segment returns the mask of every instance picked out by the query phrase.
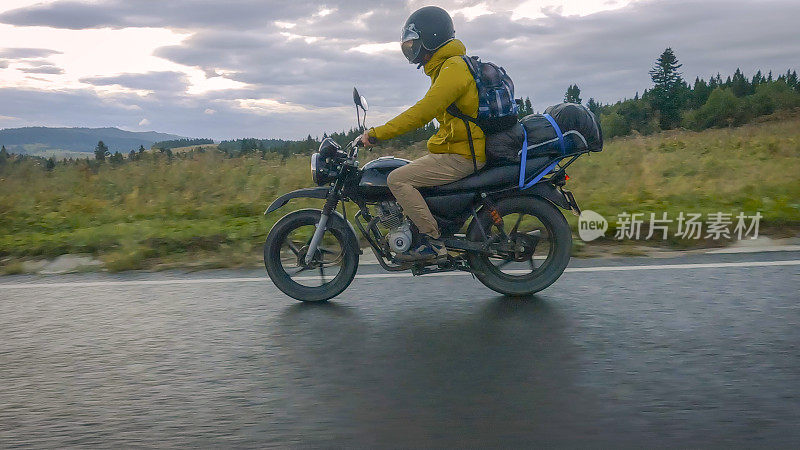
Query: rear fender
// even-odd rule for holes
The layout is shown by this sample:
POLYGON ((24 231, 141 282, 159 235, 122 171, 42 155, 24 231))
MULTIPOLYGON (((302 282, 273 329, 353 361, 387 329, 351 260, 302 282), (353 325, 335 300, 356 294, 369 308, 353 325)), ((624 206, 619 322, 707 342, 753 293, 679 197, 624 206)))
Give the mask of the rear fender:
POLYGON ((272 202, 264 213, 266 215, 284 206, 290 200, 296 198, 309 198, 326 199, 329 192, 329 187, 324 187, 304 188, 290 192, 279 197, 274 201, 272 202))
POLYGON ((572 206, 566 195, 555 186, 548 182, 541 182, 527 189, 521 191, 517 188, 503 191, 497 194, 497 198, 501 198, 523 196, 537 196, 545 199, 554 204, 554 205, 566 210, 572 210, 572 206))

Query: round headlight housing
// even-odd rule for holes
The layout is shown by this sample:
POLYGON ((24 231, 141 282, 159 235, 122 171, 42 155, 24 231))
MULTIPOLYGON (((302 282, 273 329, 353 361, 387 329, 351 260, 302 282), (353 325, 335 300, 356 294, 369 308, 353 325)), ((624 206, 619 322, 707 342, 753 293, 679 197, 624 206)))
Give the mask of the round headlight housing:
POLYGON ((318 152, 320 153, 321 157, 325 159, 336 156, 341 148, 342 147, 331 138, 325 138, 320 144, 318 152))
POLYGON ((320 153, 316 153, 312 154, 311 159, 311 165, 312 179, 315 184, 319 185, 324 184, 320 181, 322 178, 322 174, 320 170, 321 166, 325 166, 324 161, 320 161, 320 153))
POLYGON ((347 155, 335 141, 330 138, 326 138, 321 142, 318 152, 311 155, 311 164, 312 178, 315 184, 322 185, 333 182, 339 174, 339 165, 346 159, 347 155))

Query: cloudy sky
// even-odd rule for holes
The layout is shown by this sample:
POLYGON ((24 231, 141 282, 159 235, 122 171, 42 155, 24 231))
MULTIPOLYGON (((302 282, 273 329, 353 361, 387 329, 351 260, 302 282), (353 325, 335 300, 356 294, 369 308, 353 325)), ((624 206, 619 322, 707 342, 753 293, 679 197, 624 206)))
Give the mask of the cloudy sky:
MULTIPOLYGON (((377 125, 422 97, 429 83, 423 73, 404 61, 398 42, 401 26, 410 12, 430 2, 414 0, 332 0, 323 2, 271 0, 0 0, 0 128, 40 125, 53 126, 115 126, 134 131, 157 131, 219 139, 248 136, 295 138, 354 126, 351 91, 355 84, 371 103, 368 125, 377 125)), ((585 102, 590 96, 602 102, 612 102, 649 87, 648 70, 663 48, 672 47, 682 62, 685 78, 731 73, 738 67, 750 75, 758 69, 780 72, 800 66, 800 0, 442 0, 435 3, 449 10, 454 18, 457 36, 467 45, 468 53, 504 65, 516 83, 517 96, 530 96, 537 111, 560 101, 568 85, 578 83, 585 102)))

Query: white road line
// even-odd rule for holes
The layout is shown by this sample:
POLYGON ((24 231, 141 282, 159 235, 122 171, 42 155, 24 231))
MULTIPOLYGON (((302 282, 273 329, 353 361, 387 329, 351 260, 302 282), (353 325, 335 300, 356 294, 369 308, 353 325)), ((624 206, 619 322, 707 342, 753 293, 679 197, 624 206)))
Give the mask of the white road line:
MULTIPOLYGON (((0 290, 17 289, 37 289, 103 287, 119 286, 168 285, 182 285, 224 283, 241 283, 264 282, 268 279, 264 277, 249 277, 247 278, 219 278, 185 279, 145 280, 117 281, 76 282, 48 283, 32 283, 0 284, 0 290)), ((715 263, 677 264, 592 267, 567 268, 564 272, 598 272, 621 271, 656 270, 706 269, 719 268, 752 267, 787 266, 800 265, 800 260, 785 260, 781 261, 767 261, 715 263)), ((387 272, 389 273, 365 274, 356 275, 356 279, 404 278, 413 276, 407 272, 387 272)), ((445 272, 426 275, 424 277, 439 276, 465 276, 470 274, 466 272, 445 272)), ((309 280, 318 280, 316 276, 294 278, 298 281, 309 280)), ((506 273, 527 273, 527 270, 510 270, 506 273)))
POLYGON ((728 254, 751 253, 771 252, 794 251, 800 251, 800 245, 780 245, 782 246, 760 247, 734 247, 711 250, 704 253, 708 254, 728 254))
POLYGON ((649 270, 689 269, 717 268, 736 267, 755 267, 778 266, 787 266, 800 265, 800 260, 784 260, 782 261, 765 261, 743 262, 719 263, 672 264, 656 265, 617 266, 599 267, 567 268, 565 272, 593 272, 616 271, 649 270))

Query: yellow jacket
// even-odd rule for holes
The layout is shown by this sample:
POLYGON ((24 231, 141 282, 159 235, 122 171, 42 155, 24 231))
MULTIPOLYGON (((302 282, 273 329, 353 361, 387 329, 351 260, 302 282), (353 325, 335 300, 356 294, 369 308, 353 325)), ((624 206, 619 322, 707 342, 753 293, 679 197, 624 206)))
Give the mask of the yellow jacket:
MULTIPOLYGON (((448 106, 454 102, 462 112, 472 117, 477 117, 479 100, 475 80, 461 56, 466 54, 466 48, 460 40, 454 39, 437 50, 424 68, 425 73, 431 78, 431 86, 423 98, 414 105, 384 125, 370 129, 369 134, 379 140, 390 139, 425 125, 435 118, 439 123, 439 128, 436 134, 427 141, 428 150, 432 153, 448 153, 459 154, 471 160, 471 156, 465 124, 462 120, 452 116, 445 111, 448 106)), ((485 136, 479 127, 470 122, 476 158, 479 162, 485 161, 485 136)))

